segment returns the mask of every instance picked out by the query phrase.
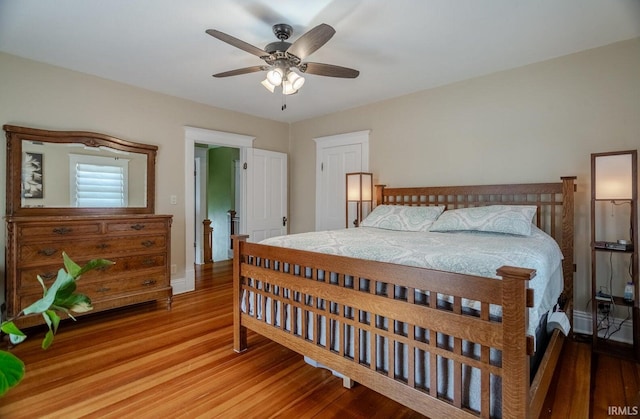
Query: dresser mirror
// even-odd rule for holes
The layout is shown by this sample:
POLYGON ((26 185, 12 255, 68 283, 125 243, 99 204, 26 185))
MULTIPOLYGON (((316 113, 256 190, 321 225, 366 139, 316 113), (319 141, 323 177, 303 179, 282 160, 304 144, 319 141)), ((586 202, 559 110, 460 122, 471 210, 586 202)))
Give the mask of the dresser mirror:
POLYGON ((6 212, 7 216, 43 215, 153 214, 155 201, 155 163, 157 146, 136 143, 97 133, 74 131, 53 131, 5 125, 7 141, 6 212))

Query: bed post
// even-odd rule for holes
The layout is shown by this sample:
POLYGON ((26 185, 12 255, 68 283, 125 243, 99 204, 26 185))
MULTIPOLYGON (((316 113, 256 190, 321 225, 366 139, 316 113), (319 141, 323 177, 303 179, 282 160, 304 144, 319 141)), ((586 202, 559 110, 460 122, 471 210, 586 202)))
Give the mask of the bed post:
POLYGON ((535 276, 535 270, 505 266, 497 269, 497 275, 502 276, 502 324, 503 336, 502 369, 503 373, 502 382, 502 389, 503 407, 502 416, 506 418, 527 418, 529 405, 529 388, 530 382, 529 359, 527 351, 527 337, 528 309, 522 309, 528 306, 528 281, 535 276))
POLYGON ((241 325, 241 301, 242 295, 240 270, 244 245, 249 237, 248 235, 232 235, 234 253, 233 262, 233 326, 234 338, 233 343, 234 351, 239 353, 244 352, 247 348, 247 328, 241 325))
POLYGON ((577 177, 574 176, 570 177, 562 177, 563 184, 562 229, 562 239, 561 250, 564 257, 563 262, 563 273, 564 281, 563 294, 568 302, 567 306, 562 308, 565 310, 571 324, 573 325, 572 308, 573 302, 574 274, 576 270, 574 262, 574 193, 576 189, 575 181, 577 177))
POLYGON ((386 185, 378 184, 376 185, 375 186, 375 193, 376 199, 374 205, 375 207, 384 203, 383 198, 383 192, 386 185))

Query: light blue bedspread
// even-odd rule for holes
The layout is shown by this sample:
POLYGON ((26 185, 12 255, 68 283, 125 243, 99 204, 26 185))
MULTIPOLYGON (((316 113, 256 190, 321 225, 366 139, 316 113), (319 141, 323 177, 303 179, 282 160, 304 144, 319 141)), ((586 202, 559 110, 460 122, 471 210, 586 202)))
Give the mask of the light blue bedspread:
MULTIPOLYGON (((495 233, 475 232, 468 231, 444 233, 436 232, 407 232, 365 227, 328 231, 303 233, 270 238, 262 241, 263 244, 358 258, 495 278, 497 269, 505 265, 535 269, 537 273, 529 285, 534 291, 534 307, 530 308, 528 334, 535 336, 535 331, 541 317, 554 306, 563 289, 563 282, 561 264, 562 254, 555 240, 533 225, 531 236, 519 236, 495 233)), ((477 304, 472 301, 463 301, 463 305, 478 309, 477 304)), ((499 309, 491 314, 500 315, 499 309)))

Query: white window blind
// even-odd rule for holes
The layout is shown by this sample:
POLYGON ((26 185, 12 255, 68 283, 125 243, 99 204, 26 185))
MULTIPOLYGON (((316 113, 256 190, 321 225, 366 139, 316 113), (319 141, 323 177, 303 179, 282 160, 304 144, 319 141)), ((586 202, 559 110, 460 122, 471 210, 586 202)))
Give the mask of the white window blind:
POLYGON ((127 184, 128 160, 118 158, 76 155, 70 156, 72 180, 72 197, 72 206, 79 207, 125 207, 127 203, 127 184))

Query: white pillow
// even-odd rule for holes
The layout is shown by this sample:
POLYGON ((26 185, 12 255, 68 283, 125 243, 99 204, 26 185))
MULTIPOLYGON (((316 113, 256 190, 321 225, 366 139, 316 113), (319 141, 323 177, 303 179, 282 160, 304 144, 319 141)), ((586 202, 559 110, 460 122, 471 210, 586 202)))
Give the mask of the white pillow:
POLYGON ((537 210, 537 206, 525 205, 493 205, 486 206, 463 208, 445 211, 430 228, 430 231, 436 231, 440 232, 451 231, 476 231, 493 232, 528 236, 531 235, 532 220, 537 210))
POLYGON ((428 231, 432 224, 444 210, 444 206, 412 206, 390 205, 379 205, 362 221, 360 225, 366 227, 372 227, 391 230, 404 231, 428 231))

